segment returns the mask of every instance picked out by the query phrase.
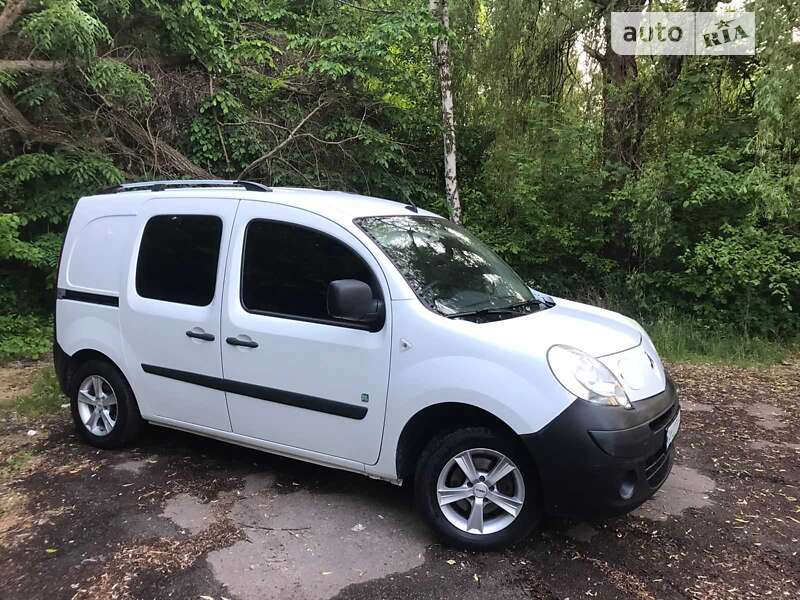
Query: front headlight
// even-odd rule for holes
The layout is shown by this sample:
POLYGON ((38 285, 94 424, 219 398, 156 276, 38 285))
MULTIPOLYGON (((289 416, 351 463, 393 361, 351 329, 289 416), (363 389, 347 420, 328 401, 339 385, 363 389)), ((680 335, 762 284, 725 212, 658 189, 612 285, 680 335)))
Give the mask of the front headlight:
POLYGON ((561 385, 571 393, 584 400, 598 404, 613 406, 621 406, 631 410, 632 406, 623 388, 613 373, 602 363, 590 355, 574 347, 563 345, 554 345, 548 350, 547 357, 552 372, 561 385))

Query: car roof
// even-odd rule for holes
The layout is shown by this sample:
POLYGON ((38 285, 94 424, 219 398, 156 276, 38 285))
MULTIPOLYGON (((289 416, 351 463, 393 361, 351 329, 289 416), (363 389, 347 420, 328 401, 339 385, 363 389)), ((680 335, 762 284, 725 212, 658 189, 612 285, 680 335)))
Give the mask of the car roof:
POLYGON ((419 215, 428 216, 439 216, 434 213, 400 202, 358 194, 336 191, 328 191, 309 188, 279 187, 269 188, 262 191, 251 191, 228 186, 215 187, 206 185, 202 187, 185 187, 156 191, 152 189, 143 189, 115 190, 110 193, 99 193, 109 199, 122 198, 129 200, 167 198, 211 198, 259 201, 297 207, 339 221, 351 221, 357 217, 398 215, 407 216, 419 215))

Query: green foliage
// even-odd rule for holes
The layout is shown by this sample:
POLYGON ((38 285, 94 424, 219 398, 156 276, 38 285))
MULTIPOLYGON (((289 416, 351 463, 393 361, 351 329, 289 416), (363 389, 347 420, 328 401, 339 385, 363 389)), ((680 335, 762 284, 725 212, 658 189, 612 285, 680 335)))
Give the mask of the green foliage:
POLYGON ((52 414, 60 410, 61 404, 67 401, 66 397, 62 394, 53 368, 49 366, 40 371, 34 380, 31 392, 17 398, 14 404, 14 409, 17 414, 28 417, 39 417, 52 414))
POLYGON ((285 20, 290 20, 295 16, 287 7, 288 3, 284 0, 246 0, 209 2, 201 0, 182 0, 173 3, 145 0, 144 5, 159 15, 176 48, 187 53, 206 67, 210 73, 227 74, 233 71, 242 63, 273 66, 273 55, 280 53, 280 49, 268 39, 272 27, 285 20))
POLYGON ((118 105, 136 108, 143 106, 151 99, 150 92, 152 81, 150 77, 134 70, 129 66, 118 61, 106 59, 101 59, 93 63, 88 73, 88 82, 96 92, 118 105))
POLYGON ((28 359, 38 359, 51 351, 52 343, 52 323, 49 318, 36 315, 0 315, 0 330, 3 334, 0 338, 0 364, 13 360, 28 359))
POLYGON ((570 79, 574 55, 557 49, 580 29, 590 42, 596 18, 580 3, 568 3, 551 12, 549 2, 535 3, 526 12, 518 2, 461 4, 454 11, 459 18, 456 69, 464 68, 456 82, 462 92, 455 112, 467 119, 458 134, 467 169, 460 172, 467 222, 531 281, 557 294, 624 298, 622 307, 647 321, 670 310, 681 310, 699 329, 736 327, 744 336, 795 336, 800 326, 797 314, 799 288, 797 244, 800 240, 800 135, 800 74, 795 67, 800 49, 786 34, 787 25, 799 16, 797 2, 779 12, 760 8, 765 43, 756 58, 687 58, 682 73, 666 95, 660 88, 664 75, 655 60, 639 59, 639 78, 615 87, 600 79, 570 79), (644 97, 641 119, 647 120, 639 164, 622 168, 604 155, 604 102, 626 102, 636 94, 644 97))
POLYGON ((48 307, 52 299, 55 268, 67 220, 77 199, 89 190, 101 189, 122 180, 122 173, 107 159, 92 155, 68 153, 38 153, 20 155, 0 165, 0 295, 5 301, 0 304, 0 314, 20 313, 25 314, 48 307))
POLYGON ((14 94, 14 98, 18 106, 30 108, 39 107, 47 103, 58 103, 59 99, 58 93, 49 81, 38 81, 14 94))
POLYGON ((609 240, 610 217, 602 190, 605 176, 594 148, 595 127, 554 104, 541 101, 529 105, 529 126, 524 137, 514 131, 496 140, 485 162, 479 185, 484 192, 466 203, 468 223, 481 231, 486 239, 526 277, 560 292, 574 287, 587 272, 598 278, 608 273, 616 266, 613 259, 601 256, 609 240), (536 146, 547 150, 532 154, 529 149, 536 146))
POLYGON ((767 231, 750 225, 736 227, 725 225, 718 236, 707 235, 680 258, 686 267, 685 272, 673 276, 676 284, 694 297, 693 312, 705 322, 736 323, 746 336, 750 333, 759 335, 785 333, 797 330, 800 318, 794 309, 800 306, 800 237, 767 231))
POLYGON ((52 0, 44 3, 45 8, 28 16, 22 28, 22 34, 32 42, 36 49, 54 57, 92 57, 96 54, 98 44, 111 41, 111 35, 106 25, 94 15, 82 9, 81 3, 77 0, 52 0))

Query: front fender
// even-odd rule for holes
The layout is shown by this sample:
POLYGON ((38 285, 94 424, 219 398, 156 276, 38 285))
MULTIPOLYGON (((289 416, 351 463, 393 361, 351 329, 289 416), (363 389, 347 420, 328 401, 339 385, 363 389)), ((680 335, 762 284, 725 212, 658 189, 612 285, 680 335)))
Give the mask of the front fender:
POLYGON ((403 428, 417 413, 431 406, 444 403, 458 403, 473 406, 490 413, 519 435, 538 431, 569 406, 574 399, 551 377, 537 378, 533 367, 530 374, 523 374, 513 369, 482 358, 458 355, 431 358, 392 370, 387 406, 387 412, 381 454, 374 470, 383 476, 396 477, 396 452, 403 428))

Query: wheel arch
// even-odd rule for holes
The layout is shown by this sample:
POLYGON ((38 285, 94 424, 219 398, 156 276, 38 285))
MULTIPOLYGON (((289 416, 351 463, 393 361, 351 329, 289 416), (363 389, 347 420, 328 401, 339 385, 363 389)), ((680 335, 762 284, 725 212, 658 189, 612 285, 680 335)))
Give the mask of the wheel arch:
POLYGON ((452 430, 472 426, 480 426, 489 427, 502 433, 519 443, 521 450, 528 452, 521 443, 518 434, 506 422, 484 409, 474 405, 457 402, 445 402, 430 405, 418 411, 406 423, 398 439, 395 461, 398 479, 411 480, 418 459, 425 446, 433 436, 444 430, 452 430))
POLYGON ((100 351, 92 348, 84 348, 68 356, 56 342, 54 350, 57 376, 62 391, 66 395, 70 394, 73 383, 73 376, 80 366, 91 360, 100 360, 111 364, 119 373, 130 389, 131 387, 130 383, 124 372, 116 362, 112 358, 100 351))

